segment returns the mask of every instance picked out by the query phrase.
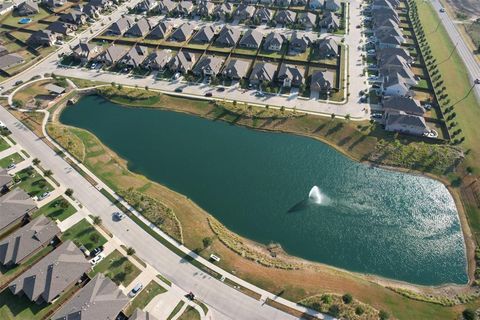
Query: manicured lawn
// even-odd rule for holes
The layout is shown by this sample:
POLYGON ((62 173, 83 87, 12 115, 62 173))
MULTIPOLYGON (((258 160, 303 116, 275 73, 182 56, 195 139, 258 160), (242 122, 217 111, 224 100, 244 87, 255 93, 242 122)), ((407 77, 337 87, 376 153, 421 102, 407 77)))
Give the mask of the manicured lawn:
POLYGON ((201 318, 199 312, 194 308, 190 306, 188 306, 183 313, 179 318, 176 319, 181 320, 200 320, 201 318))
POLYGON ((127 286, 139 275, 141 271, 134 265, 129 261, 127 257, 123 256, 119 251, 115 250, 101 261, 99 264, 98 263, 88 275, 93 278, 99 272, 103 273, 118 285, 121 284, 127 286))
POLYGON ((151 281, 136 297, 132 300, 130 305, 125 312, 126 316, 130 316, 136 308, 143 309, 147 306, 154 297, 167 291, 167 290, 154 281, 151 281))
POLYGON ((256 55, 257 51, 256 49, 252 49, 236 48, 234 51, 234 53, 238 54, 249 55, 253 57, 256 55))
MULTIPOLYGON (((24 17, 20 16, 18 16, 13 12, 9 14, 8 15, 5 19, 0 22, 4 24, 17 27, 25 27, 24 23, 20 25, 19 20, 24 17)), ((39 8, 39 13, 35 15, 27 17, 32 19, 32 22, 35 22, 44 18, 50 15, 47 11, 40 7, 39 8)))
POLYGON ((36 196, 41 194, 45 192, 53 191, 54 188, 41 176, 31 167, 29 167, 24 169, 17 173, 16 177, 20 182, 17 186, 22 189, 26 192, 31 196, 36 196))
POLYGON ((62 221, 66 219, 75 213, 76 213, 76 209, 62 196, 60 196, 55 199, 42 207, 34 213, 33 217, 38 217, 36 216, 44 215, 48 217, 53 220, 58 220, 62 221))
POLYGON ((78 246, 84 245, 89 251, 97 247, 104 245, 108 241, 85 219, 83 219, 63 233, 62 238, 64 241, 70 239, 78 246))
POLYGON ((178 313, 185 303, 184 301, 180 301, 176 306, 171 313, 167 318, 167 320, 170 320, 178 313))
POLYGON ((0 168, 4 168, 8 167, 11 163, 15 164, 19 163, 24 160, 22 156, 18 153, 14 153, 2 159, 0 159, 0 168))
POLYGON ((307 48, 307 50, 305 52, 294 55, 288 55, 290 54, 285 55, 285 59, 297 61, 308 61, 308 59, 310 52, 310 48, 307 48))
POLYGON ((260 50, 258 54, 259 56, 271 58, 275 58, 279 59, 281 58, 283 54, 286 49, 286 46, 284 45, 281 50, 282 51, 277 52, 273 51, 267 51, 263 49, 260 50))
POLYGON ((5 150, 9 148, 11 146, 2 138, 0 138, 0 152, 5 150))

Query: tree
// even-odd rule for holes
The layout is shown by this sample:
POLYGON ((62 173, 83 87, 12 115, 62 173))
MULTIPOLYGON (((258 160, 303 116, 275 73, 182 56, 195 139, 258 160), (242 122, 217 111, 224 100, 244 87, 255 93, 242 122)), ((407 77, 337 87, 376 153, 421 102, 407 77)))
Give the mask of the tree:
POLYGON ((365 311, 363 307, 361 306, 357 306, 355 310, 355 314, 358 315, 363 315, 365 311))
POLYGON ((67 188, 65 192, 65 196, 66 194, 67 196, 72 197, 73 193, 74 193, 73 189, 69 188, 67 188))
POLYGON ((351 117, 350 114, 346 114, 345 116, 345 120, 348 121, 349 121, 351 117))
POLYGON ((383 310, 382 309, 379 313, 379 319, 382 320, 386 320, 390 318, 390 317, 389 313, 383 310))
POLYGON ((131 264, 127 264, 124 268, 124 270, 126 274, 130 274, 133 270, 133 268, 131 264))
POLYGON ((328 310, 328 313, 334 317, 338 317, 340 314, 340 309, 338 305, 334 304, 330 306, 328 310))
POLYGON ((99 243, 97 242, 101 239, 100 238, 99 234, 95 232, 96 233, 92 233, 89 238, 92 242, 97 243, 99 243))
POLYGON ((352 302, 353 300, 353 298, 351 294, 347 293, 343 295, 342 298, 343 302, 346 304, 348 304, 352 302))
POLYGON ((126 250, 127 255, 130 255, 128 256, 134 255, 136 251, 135 250, 134 248, 130 247, 129 246, 126 250))
POLYGON ((33 164, 37 166, 39 165, 41 161, 37 158, 34 158, 32 161, 33 164))
POLYGON ((68 201, 62 198, 59 203, 61 208, 63 209, 67 209, 69 206, 69 205, 68 201))
POLYGON ((202 240, 204 248, 208 248, 212 243, 212 239, 209 237, 204 237, 206 238, 202 238, 204 239, 202 240))
POLYGON ((477 318, 474 310, 467 308, 462 313, 464 319, 467 320, 475 320, 477 318))
POLYGON ((23 101, 18 99, 13 99, 12 103, 14 107, 23 107, 24 105, 23 101))
POLYGON ((47 170, 45 171, 44 172, 44 176, 47 177, 51 177, 53 174, 51 170, 47 170))
POLYGON ((145 90, 148 91, 149 89, 149 87, 147 86, 145 86, 145 90))
POLYGON ((335 113, 333 113, 332 112, 331 117, 332 122, 334 120, 336 116, 335 113))
POLYGON ((332 303, 333 299, 331 295, 325 294, 323 295, 322 295, 321 299, 324 304, 328 304, 332 303))
POLYGON ((102 222, 102 221, 101 217, 97 216, 93 216, 92 219, 94 224, 96 225, 100 225, 102 222))

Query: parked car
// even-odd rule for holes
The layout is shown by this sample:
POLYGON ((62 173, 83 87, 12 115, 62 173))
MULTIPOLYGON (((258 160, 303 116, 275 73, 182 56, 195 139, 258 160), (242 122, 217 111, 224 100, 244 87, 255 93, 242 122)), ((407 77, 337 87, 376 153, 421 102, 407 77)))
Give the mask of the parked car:
POLYGON ((114 211, 113 216, 117 221, 119 221, 123 220, 126 216, 124 213, 120 212, 115 212, 114 211))
POLYGON ((23 83, 23 80, 19 80, 15 82, 14 85, 17 85, 15 86, 20 85, 23 83))
POLYGON ((224 92, 225 90, 225 88, 224 87, 221 87, 217 88, 217 91, 220 92, 224 92))
POLYGON ((100 262, 102 259, 103 261, 104 256, 101 254, 100 254, 96 256, 89 261, 92 266, 94 266, 100 262))
POLYGON ((382 116, 382 113, 373 113, 371 114, 372 118, 378 119, 382 118, 383 114, 382 116))
POLYGON ((6 169, 9 170, 11 170, 15 168, 16 167, 15 163, 12 163, 8 165, 6 169))
POLYGON ((183 91, 183 89, 181 88, 176 88, 174 91, 178 93, 182 93, 183 91))
POLYGON ((135 297, 138 292, 142 290, 143 286, 141 283, 137 283, 133 289, 129 292, 128 296, 132 298, 135 297))
POLYGON ((212 93, 211 92, 207 92, 207 94, 206 92, 204 96, 207 97, 212 97, 212 93))
POLYGON ((446 12, 445 8, 440 8, 439 12, 440 11, 442 13, 446 12))
POLYGON ((96 257, 97 256, 101 253, 102 253, 104 249, 101 245, 100 247, 98 247, 94 249, 90 252, 90 256, 92 257, 96 257))
POLYGON ((265 97, 265 94, 263 93, 264 92, 259 91, 255 92, 255 96, 258 97, 265 97))
POLYGON ((44 193, 37 197, 38 202, 39 201, 43 200, 48 197, 50 196, 50 192, 44 192, 44 193))

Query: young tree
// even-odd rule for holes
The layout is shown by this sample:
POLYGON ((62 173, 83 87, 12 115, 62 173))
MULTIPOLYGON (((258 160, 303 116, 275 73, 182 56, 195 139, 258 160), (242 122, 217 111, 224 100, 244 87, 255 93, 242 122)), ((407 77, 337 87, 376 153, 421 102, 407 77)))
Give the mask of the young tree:
POLYGON ((130 247, 129 246, 126 250, 127 255, 130 255, 128 256, 134 255, 136 251, 135 250, 134 248, 130 247))
POLYGON ((32 161, 33 164, 37 166, 39 165, 41 161, 37 158, 34 158, 32 161))
POLYGON ((68 188, 67 190, 66 188, 65 195, 66 195, 70 197, 72 197, 72 196, 74 192, 74 190, 70 188, 68 188))
POLYGON ((44 172, 44 176, 47 177, 51 177, 53 174, 51 170, 47 170, 45 171, 44 172))
POLYGON ((96 225, 100 225, 102 222, 102 221, 101 217, 97 216, 93 216, 92 219, 94 224, 96 225))
POLYGON ((202 240, 204 248, 208 248, 212 243, 212 239, 209 237, 204 237, 206 238, 202 238, 204 239, 202 240))

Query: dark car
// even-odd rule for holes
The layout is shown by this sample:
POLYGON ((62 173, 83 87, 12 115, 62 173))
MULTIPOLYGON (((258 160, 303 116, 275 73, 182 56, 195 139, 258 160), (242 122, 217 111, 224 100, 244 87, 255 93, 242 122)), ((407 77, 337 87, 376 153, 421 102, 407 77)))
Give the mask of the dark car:
POLYGON ((94 249, 90 252, 90 256, 92 257, 95 257, 101 253, 102 251, 103 253, 103 247, 98 247, 94 249))
POLYGON ((211 92, 207 92, 207 94, 206 92, 204 96, 207 97, 212 97, 212 93, 211 92))
POLYGON ((19 80, 15 82, 15 85, 19 85, 23 83, 23 81, 21 80, 19 80))
POLYGON ((225 90, 225 88, 221 87, 216 89, 218 90, 216 91, 220 92, 224 92, 225 90))
POLYGON ((181 88, 176 88, 174 91, 178 93, 184 92, 183 91, 183 89, 181 88))

